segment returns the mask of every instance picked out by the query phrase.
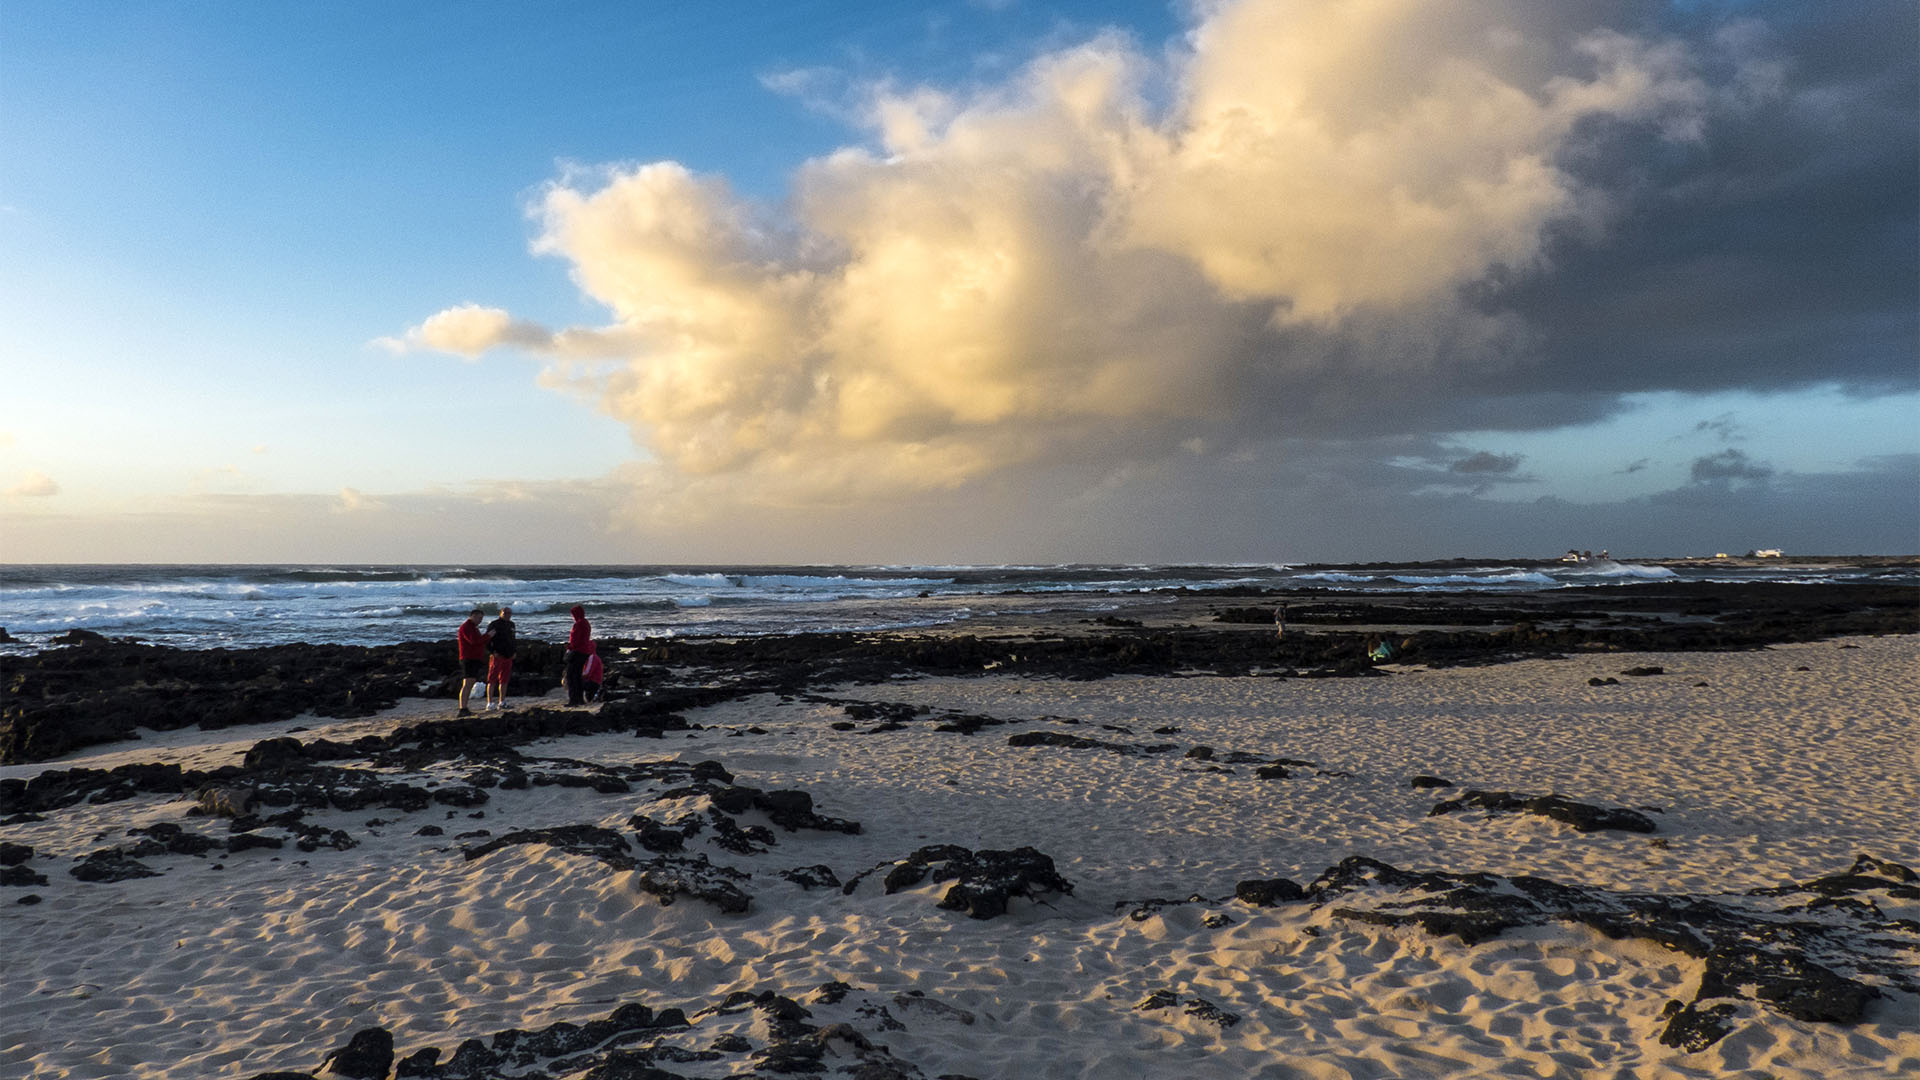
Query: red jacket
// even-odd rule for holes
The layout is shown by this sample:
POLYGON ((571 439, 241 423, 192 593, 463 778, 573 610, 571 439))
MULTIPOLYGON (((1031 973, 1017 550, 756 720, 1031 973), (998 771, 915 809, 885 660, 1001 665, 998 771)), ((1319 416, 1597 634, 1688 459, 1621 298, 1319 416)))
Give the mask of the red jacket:
POLYGON ((484 659, 486 655, 486 637, 474 622, 464 621, 457 632, 458 654, 460 660, 484 659))
POLYGON ((582 653, 588 652, 591 639, 590 625, 584 616, 584 607, 576 606, 570 610, 574 620, 567 644, 569 650, 582 653))

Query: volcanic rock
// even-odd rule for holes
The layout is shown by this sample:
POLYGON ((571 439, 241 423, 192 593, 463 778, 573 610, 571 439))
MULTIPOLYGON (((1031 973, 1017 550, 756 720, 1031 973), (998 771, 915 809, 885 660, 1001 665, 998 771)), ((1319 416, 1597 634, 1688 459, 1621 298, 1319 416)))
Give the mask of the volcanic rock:
MULTIPOLYGON (((1306 888, 1306 900, 1320 906, 1337 899, 1360 904, 1333 909, 1335 916, 1388 926, 1413 926, 1474 945, 1513 929, 1567 923, 1587 926, 1610 938, 1646 940, 1704 961, 1701 981, 1692 1001, 1663 1011, 1662 1043, 1691 1050, 1702 1049, 1726 1034, 1734 1011, 1715 999, 1740 998, 1765 1002, 1797 1020, 1848 1024, 1859 1021, 1884 987, 1920 994, 1914 958, 1920 954, 1920 923, 1885 920, 1872 905, 1834 909, 1819 922, 1799 916, 1800 908, 1767 909, 1751 900, 1613 892, 1530 877, 1412 872, 1356 855, 1329 869, 1306 888)), ((1894 870, 1861 876, 1878 877, 1881 890, 1901 887, 1898 865, 1894 870)), ((1816 893, 1813 882, 1746 895, 1816 893)))
POLYGON ((48 879, 42 874, 25 865, 9 865, 0 868, 0 886, 23 887, 42 887, 49 884, 48 879))
POLYGON ((354 1034, 347 1045, 329 1054, 322 1064, 322 1069, 334 1075, 359 1080, 385 1080, 392 1066, 394 1055, 392 1034, 383 1028, 376 1027, 360 1030, 354 1034))
MULTIPOLYGON (((1048 891, 1071 895, 1074 887, 1058 874, 1051 858, 1031 847, 975 852, 956 845, 932 845, 923 847, 891 867, 884 879, 885 892, 890 895, 925 881, 954 881, 937 906, 945 910, 965 911, 971 918, 986 919, 1007 913, 1009 898, 1017 896, 1038 902, 1048 891)), ((859 875, 842 888, 850 895, 865 874, 859 875)))
POLYGON ((158 872, 130 857, 118 849, 104 849, 90 853, 84 861, 70 869, 70 874, 79 880, 92 883, 113 883, 133 879, 160 876, 158 872))
POLYGON ((1463 796, 1436 804, 1429 812, 1429 816, 1440 816, 1465 808, 1485 809, 1491 813, 1523 812, 1543 816, 1569 824, 1579 831, 1615 830, 1648 833, 1657 831, 1656 823, 1639 812, 1624 808, 1603 808, 1571 801, 1556 794, 1533 796, 1501 791, 1468 790, 1463 796))
POLYGON ((581 824, 513 831, 473 847, 463 848, 463 855, 469 862, 509 846, 534 843, 555 847, 568 852, 597 859, 618 871, 631 871, 638 865, 625 840, 618 832, 601 827, 581 824))

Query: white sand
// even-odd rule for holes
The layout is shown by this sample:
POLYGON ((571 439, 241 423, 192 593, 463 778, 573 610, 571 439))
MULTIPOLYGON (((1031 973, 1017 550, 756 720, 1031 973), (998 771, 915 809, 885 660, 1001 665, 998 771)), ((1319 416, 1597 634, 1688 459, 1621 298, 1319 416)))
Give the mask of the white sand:
MULTIPOLYGON (((62 810, 0 834, 35 847, 48 887, 0 892, 0 1076, 182 1078, 312 1069, 358 1027, 388 1026, 401 1054, 499 1031, 602 1017, 623 1001, 684 1008, 695 1021, 683 1045, 702 1049, 740 1021, 696 1012, 738 989, 803 999, 827 980, 851 982, 905 1026, 863 1031, 929 1077, 1403 1077, 1892 1076, 1920 1074, 1920 999, 1893 992, 1858 1026, 1804 1023, 1744 1001, 1735 1034, 1694 1055, 1658 1043, 1660 1006, 1691 995, 1701 967, 1680 954, 1567 927, 1513 932, 1481 945, 1356 923, 1303 904, 1258 909, 1230 900, 1236 880, 1283 875, 1301 883, 1355 853, 1411 869, 1538 875, 1567 883, 1656 892, 1726 893, 1843 871, 1858 852, 1920 866, 1920 638, 1889 636, 1732 654, 1621 654, 1356 679, 939 679, 843 689, 835 697, 905 702, 1024 721, 1050 715, 1084 722, 985 728, 978 735, 834 732, 837 706, 762 698, 692 714, 707 729, 685 738, 578 737, 522 748, 526 753, 607 762, 720 759, 743 785, 808 790, 821 813, 862 821, 863 835, 782 831, 772 852, 746 857, 688 845, 753 873, 751 912, 729 917, 694 899, 664 907, 596 860, 528 845, 465 862, 452 833, 586 822, 619 829, 650 797, 553 787, 493 792, 481 821, 442 809, 310 815, 361 840, 356 850, 151 858, 162 878, 87 885, 66 874, 67 859, 126 840, 125 827, 169 820, 223 836, 215 823, 181 817, 186 801, 155 796, 62 810), (942 885, 885 896, 872 881, 851 896, 788 884, 775 871, 823 862, 844 878, 932 843, 1045 851, 1077 891, 987 922, 935 909, 942 885), (1577 831, 1533 816, 1425 815, 1442 793, 1407 788, 1419 772, 1475 787, 1559 794, 1604 806, 1658 806, 1659 836, 1577 831), (1354 775, 1257 780, 1244 765, 1223 776, 1181 757, 1006 746, 1006 735, 1026 729, 1299 758, 1354 775), (1232 1027, 1138 1002, 1156 990, 1205 999, 1242 1018, 1232 1027), (1116 901, 1195 894, 1226 899, 1131 920, 1116 901), (1592 688, 1585 681, 1649 663, 1669 674, 1592 688)), ((339 739, 450 711, 446 704, 413 702, 378 720, 171 733, 76 754, 56 767, 162 760, 217 765, 294 726, 339 739)), ((660 1066, 692 1078, 738 1075, 744 1059, 660 1066)))

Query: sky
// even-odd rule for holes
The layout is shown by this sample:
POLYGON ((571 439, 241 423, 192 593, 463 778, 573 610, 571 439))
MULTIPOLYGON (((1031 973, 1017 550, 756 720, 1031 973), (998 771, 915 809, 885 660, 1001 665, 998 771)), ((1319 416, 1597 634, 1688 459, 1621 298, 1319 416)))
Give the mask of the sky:
POLYGON ((0 2, 0 562, 760 563, 1261 562, 1554 555, 1571 547, 1656 557, 1778 547, 1797 554, 1920 552, 1920 3, 1822 0, 1298 0, 589 3, 0 2))

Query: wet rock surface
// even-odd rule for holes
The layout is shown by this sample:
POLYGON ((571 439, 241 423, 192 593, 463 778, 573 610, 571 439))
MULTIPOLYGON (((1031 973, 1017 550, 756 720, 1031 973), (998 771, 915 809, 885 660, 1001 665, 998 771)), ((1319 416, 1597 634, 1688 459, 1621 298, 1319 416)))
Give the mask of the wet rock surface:
POLYGON ((1582 832, 1614 830, 1644 833, 1656 832, 1658 828, 1654 821, 1638 811, 1625 808, 1604 808, 1572 801, 1558 795, 1533 796, 1502 791, 1470 790, 1458 797, 1440 802, 1431 808, 1428 816, 1441 816, 1463 810, 1478 809, 1487 811, 1489 816, 1505 813, 1524 813, 1542 816, 1568 824, 1582 832))

